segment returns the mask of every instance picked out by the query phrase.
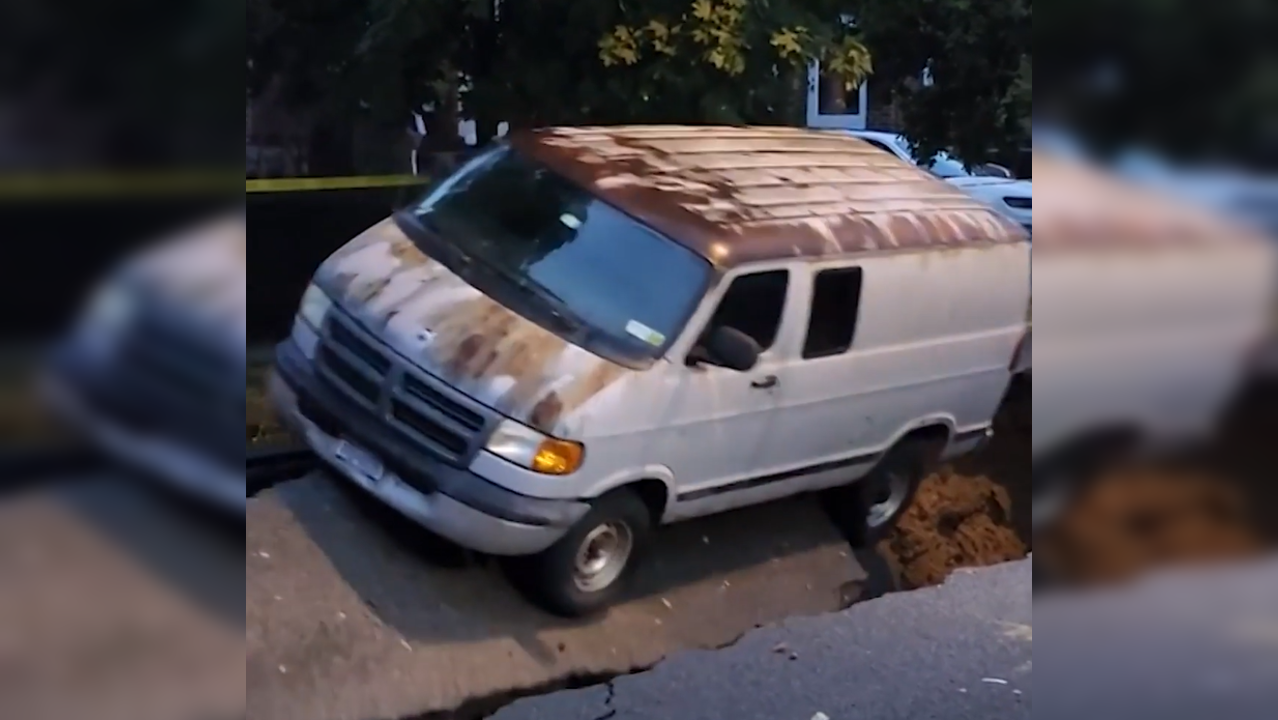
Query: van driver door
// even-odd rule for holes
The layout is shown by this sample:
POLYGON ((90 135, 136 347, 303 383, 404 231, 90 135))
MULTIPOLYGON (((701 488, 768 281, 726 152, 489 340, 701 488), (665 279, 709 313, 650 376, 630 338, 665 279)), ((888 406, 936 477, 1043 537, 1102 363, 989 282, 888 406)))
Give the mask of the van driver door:
POLYGON ((672 515, 686 517, 757 502, 758 487, 753 482, 763 458, 761 454, 769 435, 776 430, 778 404, 776 390, 781 361, 774 349, 779 343, 791 289, 790 270, 781 267, 743 273, 728 279, 727 286, 708 321, 702 319, 702 335, 707 329, 725 324, 753 337, 763 351, 754 369, 743 372, 703 363, 693 366, 680 364, 668 416, 672 421, 658 455, 663 456, 675 479, 677 494, 672 515))

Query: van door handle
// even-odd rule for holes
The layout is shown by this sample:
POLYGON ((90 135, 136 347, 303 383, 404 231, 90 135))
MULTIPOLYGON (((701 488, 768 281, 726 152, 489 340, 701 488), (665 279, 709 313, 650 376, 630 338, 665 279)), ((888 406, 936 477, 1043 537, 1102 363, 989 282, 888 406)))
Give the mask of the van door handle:
POLYGON ((778 379, 776 375, 769 375, 751 382, 751 387, 755 388, 764 389, 771 388, 777 385, 778 379))

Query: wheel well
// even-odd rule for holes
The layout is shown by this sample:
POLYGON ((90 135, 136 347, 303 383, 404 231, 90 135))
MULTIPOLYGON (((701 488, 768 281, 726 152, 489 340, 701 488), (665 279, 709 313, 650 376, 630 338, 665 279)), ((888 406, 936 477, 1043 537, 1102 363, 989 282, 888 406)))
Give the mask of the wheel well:
POLYGON ((634 492, 642 501, 649 511, 654 525, 659 524, 665 512, 669 496, 669 492, 665 483, 659 480, 650 478, 634 482, 624 486, 634 492))
POLYGON ((910 445, 919 445, 926 449, 932 456, 928 460, 935 460, 944 449, 950 438, 950 429, 946 424, 937 423, 913 429, 898 440, 893 449, 910 445))

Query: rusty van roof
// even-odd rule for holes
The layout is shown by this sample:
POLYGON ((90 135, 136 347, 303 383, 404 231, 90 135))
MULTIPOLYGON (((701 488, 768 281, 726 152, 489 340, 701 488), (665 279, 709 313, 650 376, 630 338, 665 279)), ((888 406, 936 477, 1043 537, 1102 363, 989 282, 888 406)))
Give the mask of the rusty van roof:
POLYGON ((676 126, 612 126, 539 129, 514 133, 511 145, 722 267, 760 260, 789 257, 822 258, 884 249, 949 247, 981 243, 1026 241, 1023 229, 954 186, 855 137, 844 134, 782 127, 676 126))
POLYGON ((1048 191, 1040 194, 1035 210, 1034 229, 1036 250, 1077 250, 1128 249, 1186 246, 1214 247, 1269 244, 1261 235, 1207 209, 1120 178, 1080 160, 1036 150, 1032 158, 1036 178, 1048 191))

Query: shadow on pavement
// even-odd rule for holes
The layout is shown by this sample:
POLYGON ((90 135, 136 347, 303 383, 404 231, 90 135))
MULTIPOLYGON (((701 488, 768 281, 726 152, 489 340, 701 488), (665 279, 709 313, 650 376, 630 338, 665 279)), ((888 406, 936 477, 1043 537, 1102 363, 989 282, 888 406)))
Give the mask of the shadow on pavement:
POLYGON ((242 630, 245 626, 243 521, 212 512, 140 478, 108 476, 67 483, 54 489, 61 501, 94 529, 112 541, 155 577, 221 623, 242 630))
POLYGON ((660 530, 630 597, 603 618, 575 622, 552 617, 531 606, 507 584, 494 559, 472 554, 425 530, 333 476, 316 474, 301 482, 280 486, 273 490, 341 577, 382 620, 409 640, 429 642, 467 641, 499 636, 513 637, 536 660, 549 665, 564 647, 549 647, 537 637, 545 630, 595 624, 636 628, 640 633, 664 622, 659 631, 699 637, 723 636, 726 643, 754 627, 789 616, 830 612, 894 589, 889 563, 870 552, 853 554, 813 498, 801 497, 668 526, 660 530))

